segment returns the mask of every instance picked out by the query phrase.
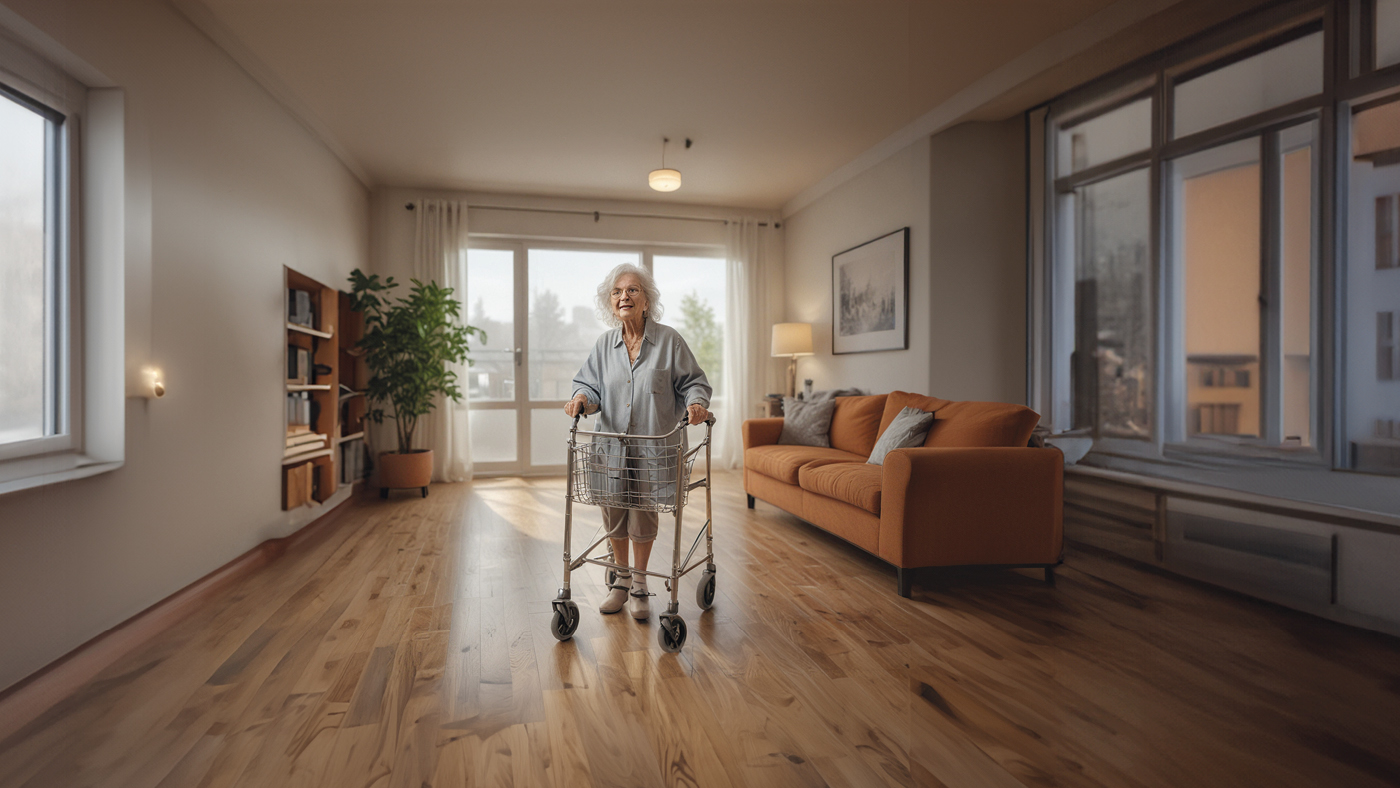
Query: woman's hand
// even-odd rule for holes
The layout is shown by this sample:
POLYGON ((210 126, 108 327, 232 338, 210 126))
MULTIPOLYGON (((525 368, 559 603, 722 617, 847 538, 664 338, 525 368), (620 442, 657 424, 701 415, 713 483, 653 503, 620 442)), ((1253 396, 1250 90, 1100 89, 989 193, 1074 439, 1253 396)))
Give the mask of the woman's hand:
POLYGON ((585 395, 581 393, 578 394, 564 406, 564 412, 570 417, 574 417, 585 411, 587 403, 587 399, 585 395))
POLYGON ((710 415, 708 410, 703 406, 698 403, 694 403, 688 406, 687 410, 690 425, 697 425, 708 419, 710 415))

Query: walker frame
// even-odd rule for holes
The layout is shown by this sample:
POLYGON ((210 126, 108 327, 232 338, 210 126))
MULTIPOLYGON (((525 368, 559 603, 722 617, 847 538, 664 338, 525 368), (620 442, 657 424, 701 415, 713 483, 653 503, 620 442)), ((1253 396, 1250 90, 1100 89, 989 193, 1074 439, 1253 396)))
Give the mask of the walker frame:
POLYGON ((698 568, 705 567, 695 593, 698 607, 707 611, 714 603, 716 567, 714 563, 711 488, 711 437, 715 419, 712 414, 704 421, 705 437, 688 451, 683 440, 671 446, 663 443, 687 426, 689 418, 683 417, 670 432, 660 435, 640 435, 578 430, 581 413, 574 417, 568 441, 568 473, 566 484, 562 586, 552 604, 551 632, 560 642, 571 638, 579 625, 579 608, 571 597, 571 573, 586 563, 604 567, 609 584, 620 570, 639 571, 616 563, 609 537, 605 534, 573 558, 571 551, 574 503, 674 514, 675 529, 670 574, 644 570, 643 575, 664 579, 670 598, 666 610, 659 615, 658 642, 665 651, 675 653, 683 647, 688 629, 679 612, 679 579, 698 568), (683 513, 691 490, 705 488, 705 522, 682 560, 681 554, 683 513), (674 471, 674 499, 660 499, 653 493, 636 492, 632 484, 668 484, 667 480, 643 481, 632 476, 643 472, 634 465, 645 462, 651 473, 674 471), (622 490, 599 490, 597 480, 611 472, 622 473, 622 490), (691 470, 700 450, 704 450, 704 479, 690 482, 691 470), (600 545, 606 545, 607 559, 590 557, 600 545), (705 541, 706 553, 690 563, 703 537, 705 541), (619 454, 601 447, 620 445, 619 454), (618 444, 601 443, 597 439, 616 440, 618 444), (591 439, 580 443, 579 437, 591 439))

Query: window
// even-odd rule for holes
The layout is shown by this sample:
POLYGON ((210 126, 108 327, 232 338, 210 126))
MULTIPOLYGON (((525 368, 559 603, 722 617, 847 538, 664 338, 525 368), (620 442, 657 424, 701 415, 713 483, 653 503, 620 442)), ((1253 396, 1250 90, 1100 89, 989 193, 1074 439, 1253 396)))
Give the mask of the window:
POLYGON ((42 441, 61 436, 68 431, 65 390, 67 348, 65 327, 66 277, 59 253, 59 201, 62 195, 58 141, 63 115, 0 84, 0 335, 5 338, 0 344, 0 448, 23 451, 27 447, 43 450, 42 441))
MULTIPOLYGON (((722 257, 665 255, 656 254, 651 257, 653 275, 666 302, 666 322, 681 334, 707 376, 713 391, 710 407, 718 419, 727 418, 723 363, 726 325, 726 260, 722 257)), ((702 436, 700 427, 692 427, 690 437, 693 445, 702 436)))
POLYGON ((1135 72, 1098 90, 1084 89, 1048 108, 1044 182, 1051 184, 1048 222, 1050 326, 1049 353, 1048 409, 1059 428, 1093 434, 1097 450, 1136 456, 1162 455, 1167 449, 1253 456, 1262 450, 1317 462, 1319 364, 1320 186, 1318 145, 1325 101, 1323 21, 1314 17, 1242 35, 1240 44, 1212 52, 1189 49, 1159 60, 1156 73, 1135 72))
POLYGON ((1351 211, 1348 223, 1347 305, 1346 400, 1346 454, 1352 466, 1359 470, 1395 474, 1400 472, 1396 461, 1400 440, 1390 426, 1400 421, 1400 315, 1400 269, 1397 212, 1400 208, 1400 102, 1391 97, 1361 105, 1351 119, 1350 205, 1375 208, 1351 211))
POLYGON ((1150 235, 1150 194, 1148 170, 1141 169, 1076 188, 1063 199, 1063 210, 1073 212, 1075 249, 1075 344, 1071 374, 1075 396, 1074 428, 1090 428, 1103 437, 1150 438, 1152 405, 1151 299, 1149 255, 1150 235))
POLYGON ((1200 76, 1179 78, 1175 85, 1173 111, 1175 137, 1183 137, 1301 99, 1321 93, 1323 88, 1323 34, 1319 31, 1216 68, 1200 76))
POLYGON ((1380 68, 1400 63, 1400 0, 1374 0, 1375 12, 1374 37, 1375 55, 1375 67, 1380 68))
POLYGON ((665 312, 662 322, 681 332, 716 388, 715 409, 723 408, 720 393, 726 320, 725 261, 706 246, 702 252, 687 252, 688 247, 654 247, 474 238, 466 256, 465 310, 470 324, 485 329, 487 341, 473 344, 473 365, 467 373, 471 402, 469 417, 473 459, 479 471, 490 473, 555 472, 567 462, 566 440, 572 420, 561 411, 573 390, 573 379, 601 334, 609 329, 596 314, 596 286, 615 265, 629 263, 651 269, 660 289, 665 312))

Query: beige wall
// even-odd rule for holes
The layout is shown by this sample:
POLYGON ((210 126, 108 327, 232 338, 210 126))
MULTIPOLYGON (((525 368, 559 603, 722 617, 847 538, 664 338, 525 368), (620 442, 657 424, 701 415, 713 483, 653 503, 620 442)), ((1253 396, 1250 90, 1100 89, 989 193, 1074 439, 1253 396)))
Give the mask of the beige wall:
POLYGON ((1024 402, 1025 390, 1025 219, 1024 121, 1019 117, 1004 122, 963 124, 912 145, 787 218, 787 319, 813 323, 816 356, 800 361, 799 378, 812 377, 817 388, 858 387, 881 393, 897 389, 928 393, 944 398, 1024 402), (910 349, 838 356, 831 355, 831 255, 904 226, 910 226, 910 349))
POLYGON ((858 387, 880 393, 896 389, 922 391, 928 386, 929 354, 928 288, 929 284, 929 142, 926 138, 906 148, 830 192, 785 220, 786 253, 786 321, 812 323, 815 355, 798 360, 798 388, 804 378, 812 378, 817 389, 858 387), (910 227, 909 326, 909 349, 835 356, 831 354, 832 325, 832 255, 905 227, 910 227))
POLYGON ((163 367, 169 393, 162 401, 126 400, 126 467, 95 477, 0 496, 0 689, 12 683, 260 543, 294 530, 298 520, 280 511, 283 264, 338 286, 351 268, 367 264, 367 192, 332 155, 228 58, 169 5, 155 0, 4 0, 5 5, 126 91, 128 206, 128 351, 163 367))
POLYGON ((1015 117, 998 123, 967 123, 933 136, 931 153, 931 246, 929 391, 935 396, 957 400, 981 400, 1020 403, 1026 402, 1026 187, 1024 118, 1015 117))

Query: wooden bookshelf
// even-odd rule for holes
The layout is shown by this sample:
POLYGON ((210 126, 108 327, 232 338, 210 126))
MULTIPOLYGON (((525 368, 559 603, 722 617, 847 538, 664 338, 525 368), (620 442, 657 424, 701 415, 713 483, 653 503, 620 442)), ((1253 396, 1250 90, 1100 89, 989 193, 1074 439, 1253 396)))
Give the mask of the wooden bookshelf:
MULTIPOLYGON (((289 379, 284 386, 284 401, 287 393, 305 393, 310 401, 310 420, 306 426, 310 432, 327 436, 317 449, 282 459, 283 509, 291 509, 309 503, 325 502, 337 490, 340 475, 337 468, 337 438, 340 434, 338 388, 340 381, 340 349, 341 295, 338 291, 290 268, 284 268, 284 319, 286 332, 286 355, 283 368, 289 367, 294 349, 307 349, 312 368, 330 369, 328 373, 318 375, 307 371, 307 383, 289 379), (308 292, 313 322, 308 326, 290 321, 293 290, 308 292), (311 491, 304 489, 309 479, 311 491), (302 467, 310 465, 309 473, 302 467)), ((289 436, 294 427, 288 420, 286 431, 289 436)))

